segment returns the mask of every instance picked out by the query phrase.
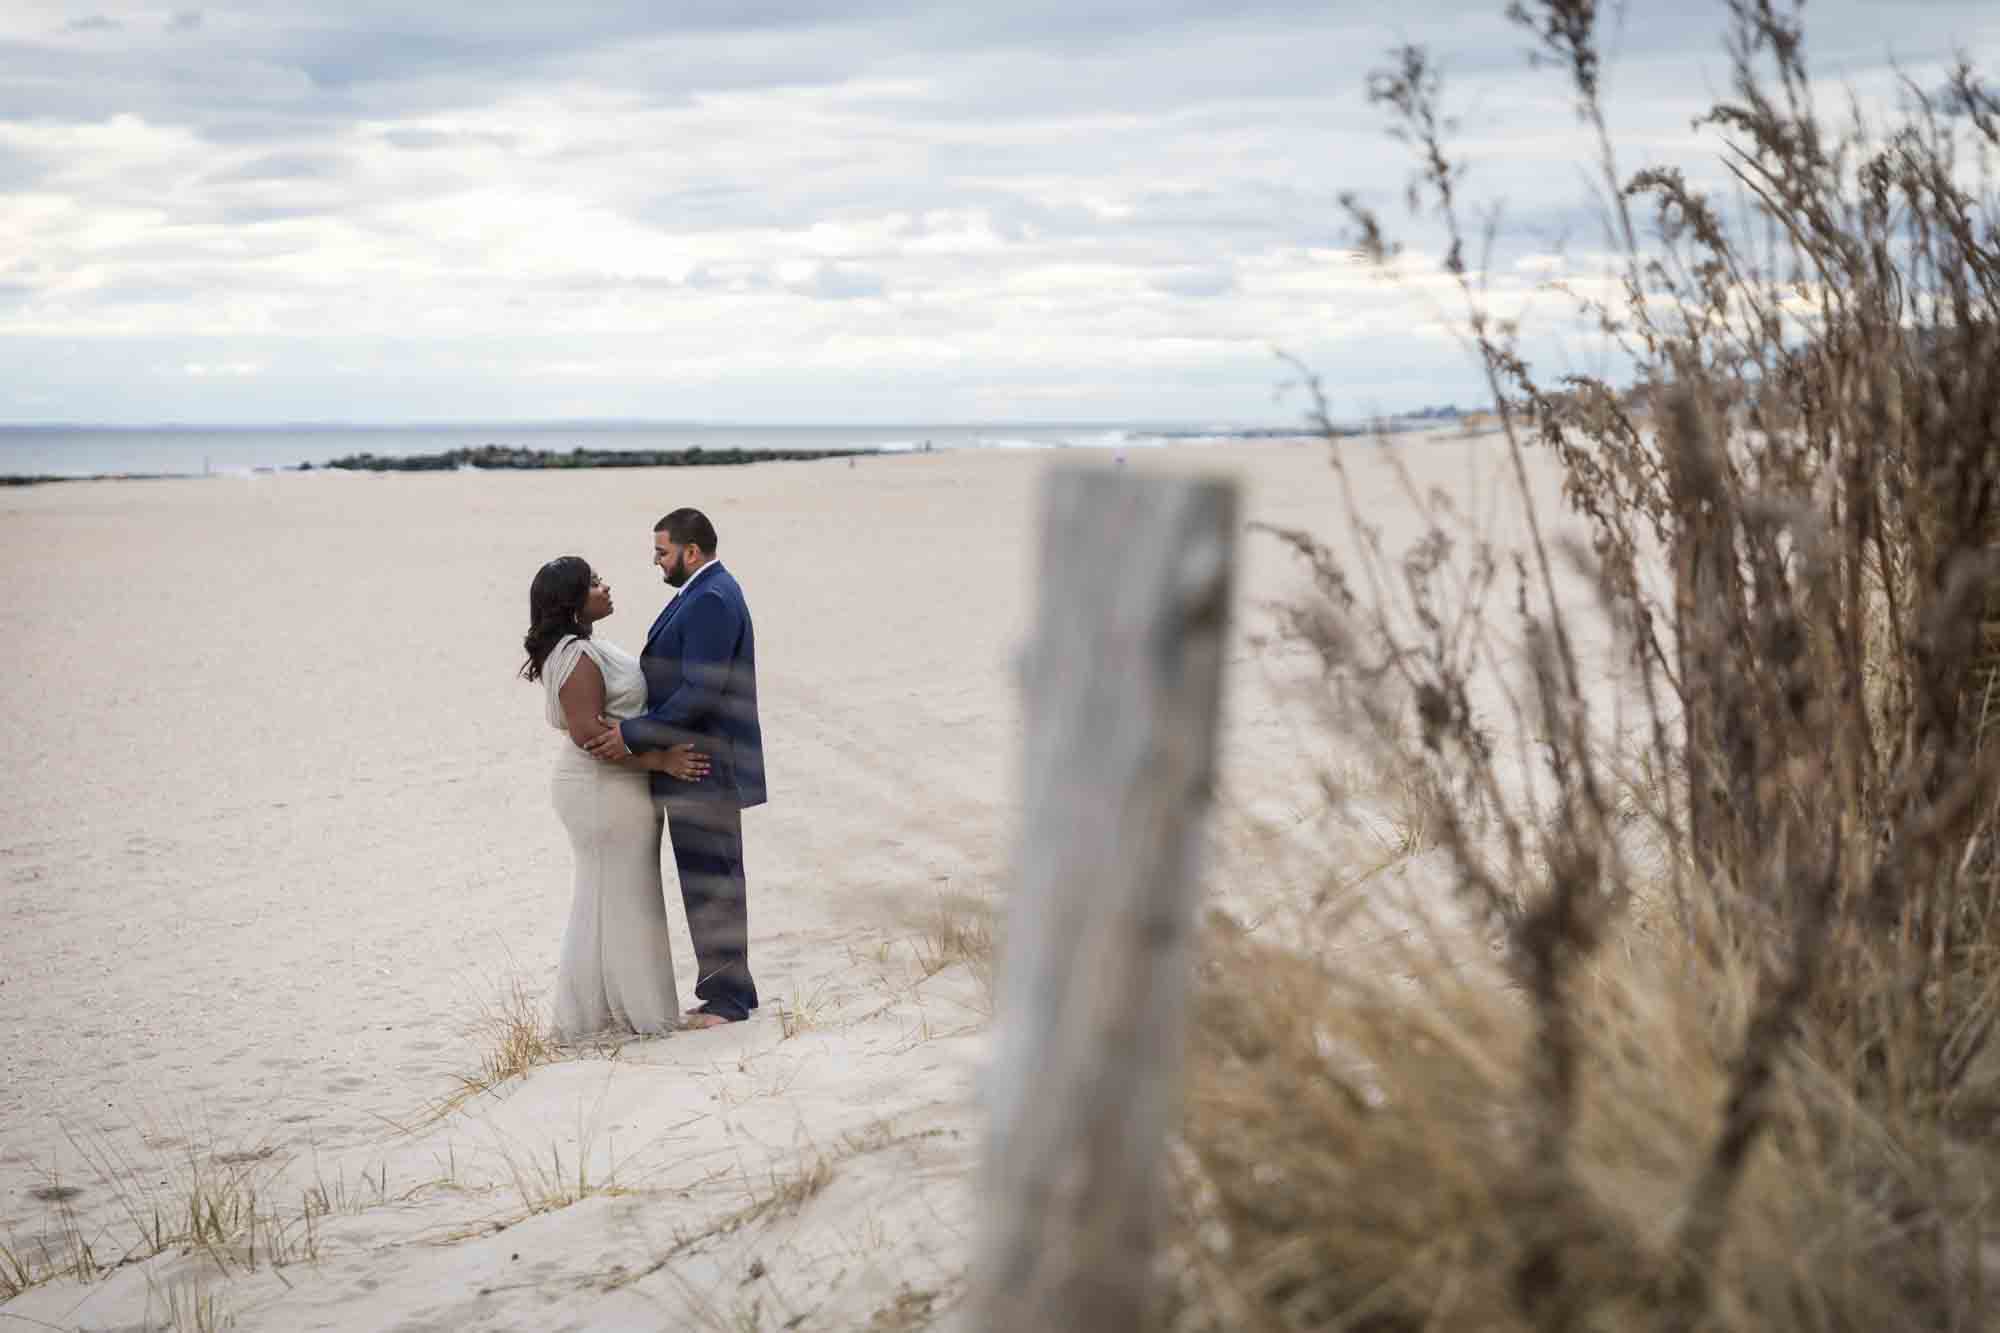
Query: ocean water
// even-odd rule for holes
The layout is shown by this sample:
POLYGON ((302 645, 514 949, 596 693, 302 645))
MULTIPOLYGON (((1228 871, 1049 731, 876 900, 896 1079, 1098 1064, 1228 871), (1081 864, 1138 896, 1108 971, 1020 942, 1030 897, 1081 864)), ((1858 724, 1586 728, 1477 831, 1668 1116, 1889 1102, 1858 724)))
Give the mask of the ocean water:
POLYGON ((1144 424, 1118 425, 1095 424, 822 426, 553 423, 548 424, 350 427, 316 426, 107 428, 86 426, 0 426, 0 476, 227 475, 296 467, 366 452, 389 456, 436 453, 491 444, 550 451, 672 449, 819 449, 868 448, 895 450, 993 448, 1144 448, 1171 442, 1240 438, 1245 432, 1229 426, 1144 424))

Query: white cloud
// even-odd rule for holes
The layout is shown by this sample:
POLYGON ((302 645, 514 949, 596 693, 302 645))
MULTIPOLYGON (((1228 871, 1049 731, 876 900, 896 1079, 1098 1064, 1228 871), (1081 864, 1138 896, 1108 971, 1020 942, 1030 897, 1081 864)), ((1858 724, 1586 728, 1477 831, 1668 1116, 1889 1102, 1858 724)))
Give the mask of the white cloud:
MULTIPOLYGON (((1438 9, 1176 0, 1097 7, 991 3, 899 16, 871 3, 776 3, 752 26, 737 5, 616 3, 571 11, 401 4, 110 13, 115 29, 43 0, 23 0, 0 17, 0 331, 39 416, 147 418, 208 412, 235 418, 570 415, 586 389, 606 415, 939 417, 1034 401, 1089 416, 1283 417, 1273 345, 1307 355, 1354 404, 1406 391, 1425 403, 1478 380, 1436 329, 1456 306, 1433 225, 1405 218, 1397 202, 1410 165, 1360 95, 1365 72, 1401 36, 1435 43, 1474 163, 1468 189, 1510 203, 1494 291, 1503 311, 1531 310, 1544 350, 1569 333, 1545 280, 1601 273, 1584 143, 1559 83, 1525 68, 1493 2, 1457 0, 1438 9), (1351 263, 1336 194, 1356 188, 1412 241, 1401 288, 1351 263)), ((1725 67, 1712 35, 1636 14, 1613 75, 1614 119, 1637 153, 1712 157, 1713 141, 1687 129, 1725 67)), ((1876 90, 1878 11, 1852 0, 1808 13, 1831 67, 1876 90)), ((1974 5, 1931 4, 1911 69, 1960 41, 1993 64, 2000 27, 1974 5)), ((16 385, 0 398, 0 416, 29 412, 16 385)))

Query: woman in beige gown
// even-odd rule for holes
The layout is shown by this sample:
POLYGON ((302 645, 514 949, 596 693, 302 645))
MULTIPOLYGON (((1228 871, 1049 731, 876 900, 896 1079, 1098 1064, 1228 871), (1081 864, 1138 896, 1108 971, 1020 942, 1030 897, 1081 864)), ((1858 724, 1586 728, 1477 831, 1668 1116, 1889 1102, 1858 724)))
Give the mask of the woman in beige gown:
POLYGON ((531 585, 531 628, 523 643, 528 656, 521 675, 544 684, 546 720, 563 734, 556 751, 552 786, 555 809, 569 836, 576 868, 572 904, 562 943, 554 1008, 554 1028, 558 1040, 573 1041, 602 1035, 661 1034, 678 1027, 679 1007, 663 889, 660 854, 662 819, 648 788, 648 771, 657 769, 687 781, 705 772, 707 760, 687 745, 610 764, 591 757, 579 746, 602 728, 598 716, 624 720, 645 710, 647 689, 636 658, 591 632, 614 609, 609 588, 580 557, 569 556, 544 564, 531 585))

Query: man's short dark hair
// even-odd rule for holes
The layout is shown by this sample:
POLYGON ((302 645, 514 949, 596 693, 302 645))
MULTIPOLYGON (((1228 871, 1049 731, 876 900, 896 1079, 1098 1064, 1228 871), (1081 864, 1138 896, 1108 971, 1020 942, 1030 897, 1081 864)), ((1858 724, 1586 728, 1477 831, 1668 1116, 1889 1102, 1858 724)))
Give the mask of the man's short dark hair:
POLYGON ((693 544, 698 546, 709 556, 717 555, 718 539, 713 523, 700 511, 692 508, 681 508, 667 514, 656 523, 654 531, 667 533, 671 542, 677 545, 693 544))

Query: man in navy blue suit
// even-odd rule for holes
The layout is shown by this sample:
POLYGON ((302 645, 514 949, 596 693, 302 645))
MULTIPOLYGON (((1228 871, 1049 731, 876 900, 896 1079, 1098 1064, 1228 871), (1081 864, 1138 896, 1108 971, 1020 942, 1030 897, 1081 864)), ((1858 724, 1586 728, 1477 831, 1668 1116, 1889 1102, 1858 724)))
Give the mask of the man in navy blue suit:
POLYGON ((640 661, 648 689, 648 711, 608 728, 587 745, 592 754, 610 760, 691 741, 711 761, 706 776, 684 781, 656 771, 650 776, 654 798, 665 811, 697 962, 697 1008, 689 1012, 688 1027, 705 1027, 744 1020, 759 1004, 747 957, 747 887, 743 858, 741 811, 767 801, 755 677, 754 632, 741 586, 716 558, 718 539, 711 521, 698 510, 682 508, 665 515, 654 528, 654 560, 676 593, 650 629, 640 661))

